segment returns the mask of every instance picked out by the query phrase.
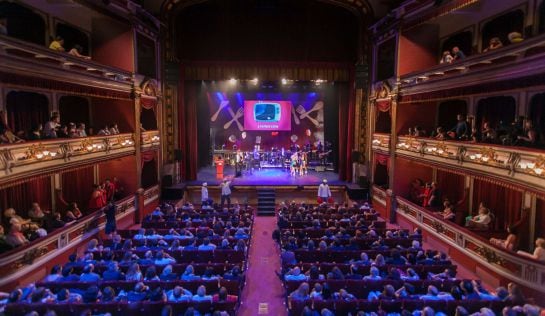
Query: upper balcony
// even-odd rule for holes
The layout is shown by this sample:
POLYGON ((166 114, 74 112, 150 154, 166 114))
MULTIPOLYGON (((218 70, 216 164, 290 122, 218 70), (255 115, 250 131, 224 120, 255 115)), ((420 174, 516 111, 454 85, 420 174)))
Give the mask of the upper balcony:
POLYGON ((112 97, 127 97, 132 92, 134 81, 134 75, 130 72, 117 68, 105 65, 91 60, 80 58, 61 52, 54 51, 48 48, 5 36, 0 36, 0 58, 2 62, 2 69, 0 73, 0 77, 4 83, 17 85, 26 84, 34 85, 40 88, 57 88, 63 91, 63 87, 54 86, 55 83, 59 82, 67 86, 75 85, 84 87, 81 92, 88 93, 85 89, 94 89, 109 90, 112 97))
POLYGON ((400 79, 400 93, 406 95, 439 90, 451 90, 457 87, 478 85, 482 86, 486 83, 504 80, 511 80, 522 77, 529 77, 537 75, 542 75, 545 70, 545 65, 542 61, 545 56, 545 34, 524 40, 524 41, 484 53, 470 56, 463 60, 448 64, 440 64, 433 67, 403 75, 400 79))
POLYGON ((495 176, 540 190, 545 190, 545 151, 521 147, 500 146, 491 144, 454 141, 442 141, 431 138, 418 138, 399 135, 396 147, 396 155, 409 157, 435 164, 448 165, 454 169, 460 169, 470 172, 495 176))
POLYGON ((153 131, 148 131, 142 132, 141 137, 141 151, 145 151, 149 150, 158 149, 160 145, 160 132, 157 130, 151 130, 153 131))
POLYGON ((40 173, 54 171, 73 166, 107 160, 117 157, 134 154, 135 148, 134 135, 129 133, 115 135, 90 137, 86 138, 51 139, 38 142, 32 142, 4 145, 0 146, 0 182, 9 181, 18 178, 26 177, 40 173))

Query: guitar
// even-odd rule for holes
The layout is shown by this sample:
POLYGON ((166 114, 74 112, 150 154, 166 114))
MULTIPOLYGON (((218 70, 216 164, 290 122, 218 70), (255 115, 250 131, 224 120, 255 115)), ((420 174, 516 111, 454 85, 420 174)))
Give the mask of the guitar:
POLYGON ((319 155, 319 158, 324 158, 322 157, 327 156, 333 151, 331 150, 321 153, 317 154, 319 155))

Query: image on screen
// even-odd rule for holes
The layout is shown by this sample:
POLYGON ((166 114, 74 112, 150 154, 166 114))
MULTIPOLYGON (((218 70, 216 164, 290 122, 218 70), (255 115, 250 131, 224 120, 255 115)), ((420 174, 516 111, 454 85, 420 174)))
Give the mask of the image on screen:
POLYGON ((268 101, 244 100, 244 129, 250 131, 291 131, 291 119, 290 114, 292 105, 290 101, 268 101))

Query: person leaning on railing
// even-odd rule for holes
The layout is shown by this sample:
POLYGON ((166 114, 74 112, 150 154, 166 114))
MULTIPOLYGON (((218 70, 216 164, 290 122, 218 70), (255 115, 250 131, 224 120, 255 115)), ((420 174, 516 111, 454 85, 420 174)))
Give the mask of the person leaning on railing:
POLYGON ((533 253, 533 254, 524 251, 518 250, 517 254, 543 262, 545 262, 545 239, 543 238, 537 238, 535 242, 535 249, 533 253))

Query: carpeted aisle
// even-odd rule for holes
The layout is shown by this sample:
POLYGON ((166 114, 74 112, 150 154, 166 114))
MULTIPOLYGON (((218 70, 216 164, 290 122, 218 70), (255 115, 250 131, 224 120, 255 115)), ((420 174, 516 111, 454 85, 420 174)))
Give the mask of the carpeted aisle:
POLYGON ((280 271, 280 254, 278 248, 272 238, 271 235, 276 226, 276 217, 258 217, 256 216, 254 220, 254 227, 252 235, 252 240, 250 248, 248 270, 246 276, 246 284, 242 293, 241 302, 238 314, 243 316, 264 315, 277 315, 282 316, 287 314, 284 297, 284 290, 281 282, 275 273, 275 270, 280 271))

